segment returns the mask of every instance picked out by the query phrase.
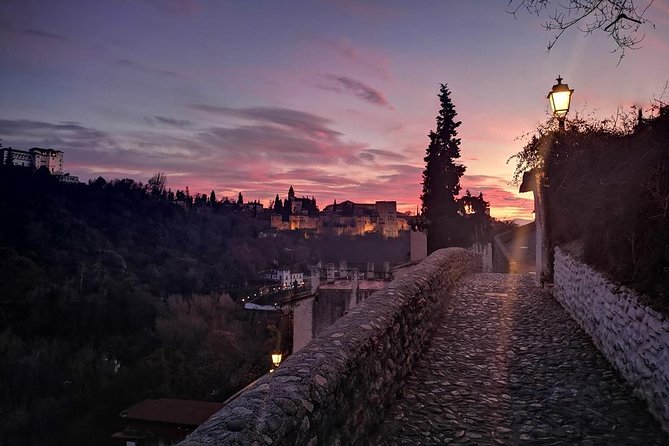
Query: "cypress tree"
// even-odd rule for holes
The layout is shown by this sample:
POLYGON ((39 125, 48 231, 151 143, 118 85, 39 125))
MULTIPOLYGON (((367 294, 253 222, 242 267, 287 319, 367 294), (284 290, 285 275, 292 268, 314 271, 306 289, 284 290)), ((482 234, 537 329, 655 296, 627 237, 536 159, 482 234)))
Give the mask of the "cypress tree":
POLYGON ((463 165, 454 163, 456 159, 460 157, 460 140, 457 136, 457 129, 462 122, 454 120, 457 114, 450 98, 450 92, 445 84, 441 84, 439 96, 441 108, 436 119, 436 129, 429 134, 430 142, 424 159, 426 166, 423 172, 422 192, 421 197, 423 215, 426 220, 428 239, 428 253, 443 247, 460 245, 464 243, 462 239, 458 210, 459 205, 455 197, 460 193, 460 178, 464 173, 465 169, 463 165))
POLYGON ((287 199, 285 199, 283 203, 283 208, 282 219, 283 221, 287 221, 289 220, 289 216, 292 214, 291 210, 291 202, 287 199))
POLYGON ((283 209, 282 202, 278 195, 279 194, 277 194, 274 201, 274 213, 277 214, 281 214, 283 213, 283 209))

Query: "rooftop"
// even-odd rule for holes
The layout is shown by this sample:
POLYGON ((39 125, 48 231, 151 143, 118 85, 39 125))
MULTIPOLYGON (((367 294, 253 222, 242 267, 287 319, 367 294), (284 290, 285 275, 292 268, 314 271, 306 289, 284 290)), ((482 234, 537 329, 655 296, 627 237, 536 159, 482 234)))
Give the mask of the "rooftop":
POLYGON ((159 399, 147 399, 121 412, 121 417, 131 419, 174 424, 194 426, 198 426, 204 422, 224 406, 222 403, 192 400, 173 399, 161 398, 159 399))

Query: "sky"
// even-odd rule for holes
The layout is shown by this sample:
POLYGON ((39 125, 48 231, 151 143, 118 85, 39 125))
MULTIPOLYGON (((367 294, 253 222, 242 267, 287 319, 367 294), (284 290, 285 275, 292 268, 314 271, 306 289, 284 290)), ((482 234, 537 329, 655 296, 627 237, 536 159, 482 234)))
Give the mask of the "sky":
POLYGON ((524 146, 523 136, 548 118, 547 94, 559 73, 574 91, 572 110, 605 118, 634 105, 644 107, 661 95, 669 76, 669 0, 655 0, 647 14, 657 27, 648 27, 641 49, 629 52, 620 64, 612 43, 601 32, 586 37, 574 30, 564 35, 549 53, 546 48, 553 35, 543 29, 539 18, 524 13, 515 18, 506 12, 507 0, 414 1, 328 0, 285 1, 239 0, 3 0, 0 4, 0 136, 3 146, 26 150, 34 146, 63 150, 65 170, 82 178, 130 178, 144 182, 158 171, 166 173, 169 188, 234 197, 241 191, 246 201, 259 200, 266 205, 278 194, 284 199, 291 184, 299 196, 315 196, 321 208, 335 200, 365 202, 396 200, 401 211, 417 209, 429 132, 435 128, 440 83, 447 84, 460 121, 461 161, 467 168, 460 185, 489 200, 493 217, 533 219, 531 193, 519 194, 511 183, 515 162, 506 160, 524 146))

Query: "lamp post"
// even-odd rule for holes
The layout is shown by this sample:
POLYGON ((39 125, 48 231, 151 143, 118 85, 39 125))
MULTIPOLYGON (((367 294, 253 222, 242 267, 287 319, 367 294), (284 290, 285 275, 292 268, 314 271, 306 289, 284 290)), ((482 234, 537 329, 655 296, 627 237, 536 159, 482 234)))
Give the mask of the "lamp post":
POLYGON ((272 364, 272 368, 268 369, 271 374, 280 364, 282 360, 282 353, 277 350, 278 351, 274 351, 271 355, 272 364))
POLYGON ((549 100, 553 114, 557 117, 560 130, 565 130, 565 117, 570 107, 571 98, 574 90, 569 88, 568 84, 563 84, 561 76, 558 76, 557 81, 558 83, 553 86, 547 97, 549 100))

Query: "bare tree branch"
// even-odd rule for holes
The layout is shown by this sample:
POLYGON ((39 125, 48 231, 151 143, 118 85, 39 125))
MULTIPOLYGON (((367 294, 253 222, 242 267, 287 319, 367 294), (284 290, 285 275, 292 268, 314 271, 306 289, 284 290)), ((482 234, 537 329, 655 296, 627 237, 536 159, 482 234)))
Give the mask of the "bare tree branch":
POLYGON ((620 61, 624 57, 626 50, 633 50, 638 49, 645 35, 641 30, 643 26, 648 25, 655 29, 655 25, 646 15, 655 0, 641 0, 642 5, 636 0, 507 0, 506 12, 516 17, 521 10, 538 17, 547 17, 542 25, 546 30, 554 33, 548 45, 548 51, 552 49, 565 32, 574 27, 586 35, 590 35, 597 31, 601 31, 607 34, 613 41, 616 47, 611 52, 620 54, 620 61))

